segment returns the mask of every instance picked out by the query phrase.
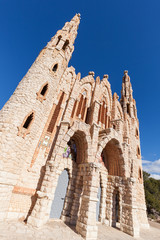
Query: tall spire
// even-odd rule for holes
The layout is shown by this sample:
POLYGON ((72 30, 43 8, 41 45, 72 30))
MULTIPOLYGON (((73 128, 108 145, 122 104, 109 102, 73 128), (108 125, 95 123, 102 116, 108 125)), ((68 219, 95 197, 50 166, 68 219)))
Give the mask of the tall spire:
POLYGON ((74 42, 76 38, 79 25, 80 21, 80 14, 76 14, 71 20, 70 22, 66 22, 64 26, 61 30, 58 30, 54 37, 52 37, 51 41, 47 44, 47 48, 53 50, 54 54, 53 54, 54 56, 58 54, 57 53, 61 54, 66 59, 66 63, 68 63, 71 57, 74 50, 74 42))
POLYGON ((64 26, 61 30, 58 30, 56 34, 51 40, 48 44, 53 46, 56 45, 56 46, 59 45, 60 41, 61 43, 67 41, 68 41, 68 45, 70 45, 70 47, 73 45, 77 35, 77 31, 80 23, 80 14, 76 14, 71 20, 70 22, 66 22, 64 26))
POLYGON ((68 34, 68 37, 73 44, 77 35, 77 31, 80 23, 80 15, 79 13, 77 14, 72 18, 70 22, 66 22, 63 28, 62 27, 62 31, 64 31, 67 36, 68 34))
POLYGON ((133 92, 130 80, 130 77, 128 75, 128 71, 126 70, 125 69, 124 74, 122 81, 122 86, 121 97, 122 101, 125 97, 128 103, 129 102, 133 99, 132 91, 133 92))
POLYGON ((122 108, 124 112, 124 113, 128 113, 130 116, 131 117, 137 117, 135 102, 135 100, 133 98, 133 93, 132 86, 130 80, 130 76, 129 78, 128 72, 126 69, 124 72, 124 75, 122 79, 122 83, 121 98, 120 102, 122 106, 122 108))

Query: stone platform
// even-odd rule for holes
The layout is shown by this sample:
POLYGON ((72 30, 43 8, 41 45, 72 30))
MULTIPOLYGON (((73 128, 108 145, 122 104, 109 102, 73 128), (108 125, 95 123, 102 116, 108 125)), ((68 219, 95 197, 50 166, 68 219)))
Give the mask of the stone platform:
MULTIPOLYGON (((3 240, 37 240, 83 240, 83 238, 79 235, 74 232, 74 228, 73 230, 62 222, 63 221, 57 220, 50 220, 46 225, 39 229, 33 228, 27 225, 22 222, 18 222, 11 220, 13 221, 0 222, 0 239, 3 240)), ((115 228, 109 227, 106 226, 99 223, 98 224, 98 240, 132 240, 136 239, 122 232, 115 228)), ((158 224, 150 222, 151 228, 150 226, 150 230, 142 230, 140 235, 142 235, 137 239, 140 240, 159 240, 160 238, 160 224, 158 224)))

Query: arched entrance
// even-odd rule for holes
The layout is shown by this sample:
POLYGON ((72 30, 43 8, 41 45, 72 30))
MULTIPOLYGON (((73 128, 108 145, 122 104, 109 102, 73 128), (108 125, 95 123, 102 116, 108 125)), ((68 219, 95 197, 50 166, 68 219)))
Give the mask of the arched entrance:
POLYGON ((55 193, 54 199, 52 203, 50 214, 50 218, 55 218, 60 219, 64 204, 64 202, 65 198, 68 185, 69 179, 68 173, 67 170, 64 170, 59 177, 58 182, 55 193))
MULTIPOLYGON (((68 163, 70 162, 71 169, 69 184, 68 190, 67 190, 64 204, 64 208, 61 217, 61 219, 75 226, 79 215, 79 211, 81 207, 81 197, 83 194, 83 172, 79 166, 79 164, 83 163, 85 161, 87 145, 86 147, 85 134, 85 133, 81 131, 77 130, 71 137, 64 147, 64 151, 62 155, 63 159, 63 161, 68 163)), ((56 190, 55 195, 56 196, 57 195, 57 191, 56 190)))
POLYGON ((105 166, 107 174, 107 178, 106 199, 106 220, 108 221, 109 225, 115 227, 119 227, 121 216, 120 217, 121 212, 120 210, 122 207, 122 201, 120 201, 120 197, 119 190, 121 186, 122 182, 122 178, 125 177, 125 171, 123 154, 121 146, 118 140, 114 138, 112 138, 104 147, 101 153, 101 163, 105 166))
POLYGON ((124 176, 124 160, 122 156, 122 151, 120 147, 119 142, 115 139, 113 139, 109 141, 104 148, 101 154, 101 159, 103 162, 108 172, 108 175, 115 176, 124 176))

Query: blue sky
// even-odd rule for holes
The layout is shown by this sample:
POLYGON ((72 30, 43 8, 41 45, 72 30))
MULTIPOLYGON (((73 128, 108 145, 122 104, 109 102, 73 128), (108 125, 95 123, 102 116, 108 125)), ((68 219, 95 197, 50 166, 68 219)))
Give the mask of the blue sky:
POLYGON ((137 102, 138 116, 140 123, 141 145, 141 149, 144 162, 144 168, 153 174, 160 174, 160 128, 159 124, 160 116, 160 105, 159 96, 160 82, 159 78, 160 62, 160 0, 101 0, 97 1, 93 0, 70 1, 36 0, 0 0, 0 79, 1 83, 0 92, 0 109, 1 109, 31 65, 41 50, 47 43, 57 30, 62 28, 65 22, 70 20, 76 13, 81 13, 81 21, 75 45, 75 49, 70 64, 76 68, 76 73, 81 72, 83 78, 89 71, 93 70, 96 76, 103 77, 103 74, 109 74, 109 79, 112 89, 112 93, 116 92, 120 96, 123 72, 125 69, 129 71, 133 88, 133 95, 137 102))

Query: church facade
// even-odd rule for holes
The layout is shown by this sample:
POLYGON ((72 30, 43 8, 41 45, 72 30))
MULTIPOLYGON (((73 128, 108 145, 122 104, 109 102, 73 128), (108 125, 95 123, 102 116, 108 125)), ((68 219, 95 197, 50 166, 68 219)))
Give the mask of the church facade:
POLYGON ((116 93, 112 94, 111 87, 106 73, 101 81, 99 77, 94 78, 94 72, 89 72, 88 76, 82 78, 80 73, 76 74, 75 69, 67 66, 74 50, 74 43, 80 21, 80 15, 76 14, 71 21, 66 23, 56 34, 42 51, 19 84, 11 97, 0 112, 0 190, 1 194, 0 209, 0 220, 15 219, 23 219, 29 224, 36 227, 40 227, 48 221, 51 215, 51 211, 58 208, 54 202, 58 180, 64 171, 68 177, 65 195, 57 201, 64 200, 59 216, 65 223, 76 225, 76 231, 86 239, 91 240, 97 239, 97 221, 110 226, 119 226, 121 230, 133 236, 138 236, 141 227, 148 228, 143 182, 139 132, 139 122, 137 116, 136 102, 133 97, 132 88, 128 71, 124 71, 120 102, 116 93), (97 201, 99 203, 97 211, 97 201))

